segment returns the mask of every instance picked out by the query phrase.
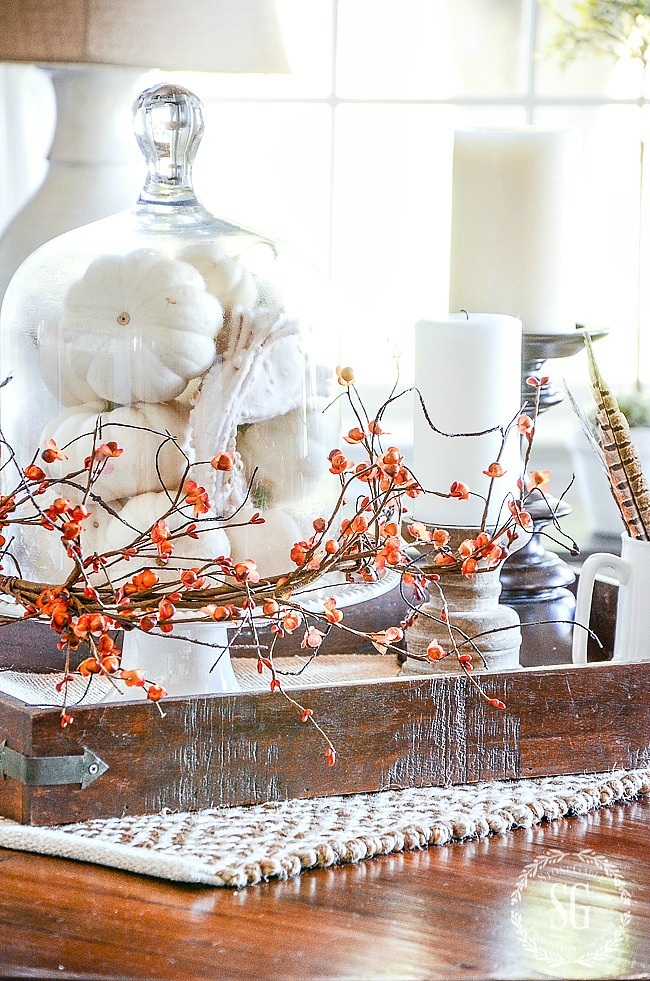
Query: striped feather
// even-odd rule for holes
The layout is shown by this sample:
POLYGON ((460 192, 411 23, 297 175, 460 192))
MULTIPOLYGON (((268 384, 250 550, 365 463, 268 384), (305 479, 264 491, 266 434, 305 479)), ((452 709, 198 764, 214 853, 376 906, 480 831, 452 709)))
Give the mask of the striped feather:
POLYGON ((609 477, 610 488, 616 502, 629 535, 644 540, 650 539, 650 490, 643 474, 637 450, 631 440, 629 426, 624 415, 620 410, 616 399, 603 378, 596 362, 590 335, 585 330, 584 339, 587 350, 591 386, 597 409, 597 425, 600 445, 609 477))
POLYGON ((592 424, 581 409, 565 381, 564 386, 572 407, 579 421, 584 434, 593 450, 607 480, 609 488, 616 503, 626 531, 633 537, 637 537, 636 532, 630 527, 630 515, 623 505, 620 493, 614 485, 611 479, 611 472, 601 445, 599 428, 592 424))
POLYGON ((582 430, 606 475, 609 477, 609 469, 599 440, 599 436, 598 432, 582 410, 573 394, 565 379, 563 385, 566 394, 580 424, 582 430))

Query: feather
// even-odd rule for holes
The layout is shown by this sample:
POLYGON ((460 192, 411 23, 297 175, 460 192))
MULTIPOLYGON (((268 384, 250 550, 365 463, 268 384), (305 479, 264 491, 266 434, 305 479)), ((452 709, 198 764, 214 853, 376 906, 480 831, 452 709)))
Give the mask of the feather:
POLYGON ((580 424, 582 430, 590 445, 597 457, 605 473, 609 478, 609 470, 598 436, 598 432, 582 410, 565 380, 563 380, 563 386, 572 408, 580 424))
POLYGON ((599 439, 599 431, 590 421, 578 404, 565 379, 564 388, 570 403, 578 419, 582 430, 601 466, 610 490, 619 510, 620 516, 626 530, 630 535, 629 516, 622 508, 620 494, 612 484, 610 470, 599 439))
POLYGON ((587 353, 591 386, 597 409, 597 419, 598 440, 608 474, 610 489, 616 502, 629 535, 644 540, 650 540, 650 489, 643 474, 637 450, 631 441, 629 426, 614 396, 601 374, 595 359, 590 335, 585 330, 584 337, 587 353))

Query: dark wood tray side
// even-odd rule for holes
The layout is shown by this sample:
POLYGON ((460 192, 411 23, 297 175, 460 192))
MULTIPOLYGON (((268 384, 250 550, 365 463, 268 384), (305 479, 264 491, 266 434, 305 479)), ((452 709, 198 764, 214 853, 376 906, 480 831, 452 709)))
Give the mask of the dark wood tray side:
POLYGON ((75 724, 62 732, 57 709, 34 709, 0 695, 0 741, 34 757, 81 754, 87 747, 103 759, 110 769, 84 790, 74 786, 24 787, 11 777, 0 778, 0 814, 36 825, 126 814, 154 813, 164 807, 183 810, 406 787, 438 785, 581 772, 602 772, 614 767, 636 767, 650 763, 649 663, 542 668, 480 676, 485 692, 506 702, 506 712, 488 705, 464 676, 443 676, 345 684, 300 690, 300 702, 310 706, 337 748, 336 766, 326 766, 321 736, 277 693, 252 693, 167 700, 164 719, 149 703, 119 703, 75 708, 75 724))
MULTIPOLYGON (((0 692, 0 743, 4 740, 16 751, 28 757, 32 756, 31 747, 31 730, 32 714, 38 710, 31 709, 22 702, 0 692)), ((26 787, 17 781, 0 774, 0 815, 25 823, 30 823, 30 811, 26 798, 26 787)))

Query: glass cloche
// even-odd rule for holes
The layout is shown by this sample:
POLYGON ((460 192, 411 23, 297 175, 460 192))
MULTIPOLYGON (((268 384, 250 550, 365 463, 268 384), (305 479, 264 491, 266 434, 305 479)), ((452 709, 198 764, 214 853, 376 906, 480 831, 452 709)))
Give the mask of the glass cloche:
MULTIPOLYGON (((36 250, 19 268, 7 289, 0 318, 0 355, 4 373, 13 376, 2 390, 1 421, 3 438, 17 456, 4 470, 5 481, 15 484, 15 465, 24 470, 50 441, 67 459, 36 460, 50 478, 77 473, 56 494, 89 506, 93 515, 84 525, 84 555, 126 548, 137 532, 146 530, 178 497, 188 478, 206 489, 215 517, 237 515, 226 531, 219 523, 195 545, 199 556, 231 554, 234 561, 254 557, 263 576, 277 575, 289 569, 292 544, 313 533, 312 519, 329 513, 337 484, 327 472, 327 453, 336 444, 337 412, 323 412, 331 397, 337 351, 326 309, 327 289, 311 268, 279 243, 210 214, 195 196, 190 170, 203 131, 202 104, 192 93, 176 85, 160 85, 141 93, 134 106, 135 133, 149 168, 142 192, 134 209, 68 232, 36 250), (88 497, 84 463, 101 445, 124 450, 119 459, 108 458, 88 497), (257 510, 266 518, 263 525, 246 524, 257 510), (207 462, 226 453, 224 470, 207 462)), ((12 546, 22 576, 48 582, 62 581, 71 566, 58 540, 31 524, 12 546)), ((191 546, 184 546, 185 565, 192 566, 191 546)), ((45 492, 39 503, 45 509, 54 493, 45 492)))

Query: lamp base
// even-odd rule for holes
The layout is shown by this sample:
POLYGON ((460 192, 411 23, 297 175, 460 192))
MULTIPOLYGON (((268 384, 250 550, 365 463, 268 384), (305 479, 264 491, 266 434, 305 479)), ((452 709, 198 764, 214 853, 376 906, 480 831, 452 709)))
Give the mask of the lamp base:
POLYGON ((141 182, 140 163, 130 121, 130 109, 137 83, 143 73, 141 69, 119 69, 100 66, 42 66, 50 76, 55 92, 57 114, 56 129, 49 157, 49 170, 41 186, 9 225, 0 240, 0 301, 17 268, 36 248, 62 233, 130 207, 135 203, 141 182))

